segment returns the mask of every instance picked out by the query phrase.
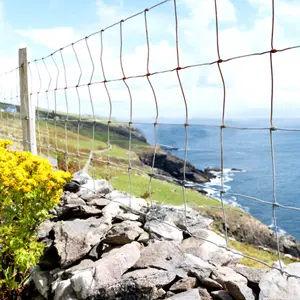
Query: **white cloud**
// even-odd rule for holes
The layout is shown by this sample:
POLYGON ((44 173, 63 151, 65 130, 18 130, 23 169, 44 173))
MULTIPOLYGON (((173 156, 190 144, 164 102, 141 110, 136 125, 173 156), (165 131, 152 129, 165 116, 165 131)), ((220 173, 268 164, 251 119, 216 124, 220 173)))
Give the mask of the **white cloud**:
POLYGON ((41 44, 53 50, 59 49, 60 48, 68 44, 73 42, 76 38, 73 28, 68 28, 62 27, 60 28, 42 29, 20 30, 21 29, 14 31, 21 36, 26 38, 30 38, 33 41, 38 44, 41 44))
MULTIPOLYGON (((269 111, 270 103, 270 67, 269 54, 239 59, 220 64, 226 84, 226 117, 255 115, 259 109, 264 113, 269 111)), ((242 28, 232 1, 219 0, 218 5, 220 54, 223 59, 270 49, 271 28, 270 3, 262 0, 249 0, 256 10, 252 24, 242 28)), ((207 0, 178 1, 179 17, 179 46, 181 67, 193 64, 217 61, 215 25, 215 15, 213 1, 207 0)), ((188 105, 190 117, 221 117, 223 93, 221 78, 216 64, 210 66, 189 68, 179 72, 188 105)), ((164 10, 152 10, 148 15, 150 50, 149 72, 154 72, 172 69, 177 67, 176 56, 174 19, 172 7, 169 2, 164 10)), ((300 92, 298 81, 299 76, 298 50, 273 54, 275 88, 274 93, 276 111, 280 113, 286 105, 297 109, 300 92)), ((143 14, 123 23, 123 50, 122 61, 126 77, 146 74, 147 52, 143 14)), ((185 106, 175 71, 150 77, 157 96, 160 116, 185 118, 185 106)), ((15 31, 22 37, 49 48, 50 52, 85 35, 85 31, 70 27, 64 28, 21 30, 15 31)), ((143 78, 127 80, 132 96, 134 118, 154 118, 156 113, 154 97, 145 76, 143 78)), ((123 78, 120 62, 120 29, 118 25, 103 33, 104 48, 103 55, 103 62, 107 80, 123 78)), ((279 48, 297 44, 297 35, 285 34, 289 26, 286 22, 289 11, 293 9, 292 16, 298 17, 300 5, 295 2, 290 5, 284 1, 277 1, 276 5, 275 36, 275 46, 279 48)), ((122 81, 107 83, 112 98, 114 118, 129 117, 130 104, 128 92, 124 83, 122 81)), ((102 28, 133 13, 133 9, 120 2, 114 4, 98 1, 98 14, 102 28)), ((85 40, 75 45, 82 71, 81 83, 88 83, 91 76, 92 66, 85 40)), ((71 47, 63 51, 66 68, 68 87, 75 86, 78 82, 80 71, 71 47)), ((92 96, 94 100, 96 115, 108 115, 108 99, 103 84, 91 85, 92 96)), ((91 37, 88 41, 94 65, 93 81, 103 80, 100 62, 100 34, 91 37)), ((80 95, 82 103, 82 111, 91 112, 90 101, 87 86, 80 88, 80 95)), ((78 112, 76 89, 69 89, 67 93, 70 111, 78 112)), ((63 66, 58 52, 54 57, 60 70, 58 81, 58 87, 65 87, 63 66)), ((54 89, 57 77, 56 69, 49 57, 46 61, 52 80, 50 89, 54 89)), ((41 90, 46 90, 50 80, 42 63, 39 68, 43 80, 41 90)), ((60 110, 66 109, 64 92, 58 92, 60 110)), ((39 88, 36 69, 33 73, 34 92, 39 88)))

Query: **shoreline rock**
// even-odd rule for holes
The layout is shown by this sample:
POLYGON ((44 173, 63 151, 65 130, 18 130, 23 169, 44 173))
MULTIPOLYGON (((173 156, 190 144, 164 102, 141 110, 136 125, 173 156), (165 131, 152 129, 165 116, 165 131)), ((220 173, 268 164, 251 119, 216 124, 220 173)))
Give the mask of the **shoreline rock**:
MULTIPOLYGON (((160 151, 155 154, 155 162, 154 167, 162 172, 157 175, 164 175, 173 178, 176 184, 176 180, 182 181, 184 178, 184 160, 168 152, 160 151)), ((185 170, 186 180, 196 183, 205 183, 211 181, 209 180, 216 177, 209 172, 206 172, 198 169, 187 160, 185 170)), ((141 162, 148 166, 152 166, 153 161, 154 153, 153 151, 142 151, 137 153, 141 162)))

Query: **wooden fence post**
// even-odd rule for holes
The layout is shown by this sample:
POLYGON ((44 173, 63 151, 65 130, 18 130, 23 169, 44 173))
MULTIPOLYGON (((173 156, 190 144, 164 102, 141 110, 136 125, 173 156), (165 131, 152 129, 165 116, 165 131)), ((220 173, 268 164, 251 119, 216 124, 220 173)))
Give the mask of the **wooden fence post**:
POLYGON ((23 147, 25 151, 29 151, 34 154, 37 154, 36 136, 35 117, 35 107, 31 97, 28 92, 28 79, 27 66, 28 68, 27 59, 27 49, 22 47, 19 51, 19 66, 20 66, 19 70, 20 90, 20 111, 22 123, 23 143, 23 147))

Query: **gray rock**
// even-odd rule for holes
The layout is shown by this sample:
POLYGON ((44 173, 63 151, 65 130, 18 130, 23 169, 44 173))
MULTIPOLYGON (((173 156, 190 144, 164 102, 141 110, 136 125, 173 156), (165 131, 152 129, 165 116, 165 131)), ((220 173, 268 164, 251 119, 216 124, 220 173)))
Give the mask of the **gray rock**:
POLYGON ((161 221, 155 220, 150 220, 152 221, 147 221, 144 227, 145 230, 150 233, 150 237, 154 239, 160 240, 164 240, 181 242, 183 239, 183 234, 181 230, 177 229, 174 223, 167 222, 163 223, 161 221))
POLYGON ((108 255, 109 254, 113 254, 116 250, 120 249, 123 245, 110 245, 104 244, 102 253, 101 254, 101 258, 102 258, 108 255))
POLYGON ((290 255, 293 257, 300 257, 300 243, 296 241, 295 237, 283 235, 280 238, 279 245, 280 243, 280 251, 281 251, 290 255))
POLYGON ((183 256, 184 254, 177 243, 169 241, 156 241, 141 250, 141 256, 133 268, 142 268, 153 267, 171 271, 174 271, 177 267, 183 260, 183 256))
POLYGON ((142 289, 145 287, 155 287, 160 288, 165 286, 172 282, 175 279, 176 275, 175 273, 168 271, 160 270, 152 268, 146 268, 148 269, 143 269, 137 270, 127 273, 123 275, 122 279, 125 284, 129 282, 134 282, 136 286, 137 290, 142 289))
POLYGON ((148 209, 148 205, 147 201, 141 198, 130 197, 130 195, 122 193, 118 191, 113 191, 105 196, 105 197, 113 202, 118 203, 124 210, 128 211, 132 210, 138 212, 144 212, 148 209))
POLYGON ((93 260, 98 260, 101 256, 101 254, 103 250, 103 245, 101 242, 93 246, 89 253, 88 252, 88 257, 93 260))
POLYGON ((138 238, 140 234, 144 233, 144 230, 141 228, 142 224, 138 222, 128 221, 124 221, 124 222, 113 225, 103 242, 108 244, 123 245, 131 242, 137 239, 138 238))
POLYGON ((78 299, 75 294, 71 285, 71 283, 70 279, 68 279, 66 280, 60 281, 57 285, 55 289, 53 300, 76 300, 78 299))
POLYGON ((88 269, 93 268, 94 266, 94 261, 93 261, 89 259, 85 259, 81 261, 80 262, 80 263, 65 270, 63 274, 64 274, 64 277, 70 278, 78 272, 88 269))
POLYGON ((202 285, 210 289, 223 289, 223 286, 221 284, 214 280, 210 278, 206 277, 207 278, 201 278, 201 281, 202 285))
POLYGON ((237 265, 232 269, 236 272, 247 278, 248 282, 248 286, 257 294, 260 292, 259 283, 262 277, 266 274, 267 270, 263 269, 260 269, 252 268, 245 266, 241 265, 237 265))
POLYGON ((213 279, 220 283, 223 287, 225 289, 229 292, 231 296, 237 300, 253 300, 255 299, 255 295, 254 295, 252 290, 247 286, 247 279, 230 268, 226 267, 217 267, 213 272, 212 279, 213 279))
POLYGON ((183 261, 181 261, 181 263, 177 265, 177 268, 179 268, 183 270, 188 274, 190 274, 198 278, 199 281, 204 283, 206 278, 209 278, 215 268, 210 264, 195 256, 191 254, 185 253, 183 257, 183 261))
POLYGON ((47 271, 34 270, 31 274, 31 277, 37 289, 41 295, 47 299, 48 299, 48 294, 50 289, 49 284, 50 279, 49 272, 47 271))
MULTIPOLYGON (((300 299, 300 279, 293 277, 288 277, 284 274, 283 274, 278 270, 274 269, 267 272, 262 278, 259 285, 261 291, 259 295, 259 300, 281 300, 296 299, 300 299)), ((300 263, 293 263, 282 269, 292 275, 300 276, 300 263)))
POLYGON ((144 232, 142 233, 141 233, 137 241, 141 243, 146 243, 148 242, 150 238, 149 233, 145 232, 144 232))
POLYGON ((72 205, 84 205, 86 204, 85 201, 78 197, 79 196, 73 193, 71 193, 67 191, 62 195, 61 200, 61 205, 71 204, 72 205))
POLYGON ((157 287, 154 292, 153 299, 159 299, 164 298, 164 297, 166 293, 166 291, 162 288, 157 289, 157 287))
POLYGON ((168 299, 176 294, 170 291, 167 291, 165 295, 165 300, 167 298, 168 299))
POLYGON ((239 265, 239 264, 234 267, 233 268, 234 271, 242 275, 247 278, 249 282, 254 283, 259 283, 263 275, 264 275, 268 272, 267 271, 266 269, 262 269, 252 268, 242 265, 239 265))
POLYGON ((105 236, 111 227, 111 218, 104 216, 99 219, 93 217, 85 220, 76 219, 72 221, 61 221, 57 223, 54 227, 55 237, 55 244, 54 244, 58 254, 61 258, 60 263, 62 267, 66 267, 77 261, 85 256, 91 249, 95 245, 101 241, 105 236))
POLYGON ((77 199, 71 198, 70 199, 67 203, 67 204, 71 205, 75 205, 73 206, 78 205, 76 206, 82 205, 82 206, 86 205, 86 202, 85 201, 81 199, 77 196, 77 199))
POLYGON ((99 197, 99 195, 94 192, 94 191, 86 189, 87 188, 81 188, 79 192, 77 194, 79 197, 87 202, 92 201, 94 199, 99 197))
POLYGON ((112 191, 112 188, 110 184, 105 180, 104 179, 98 180, 89 179, 87 182, 80 187, 80 191, 76 193, 79 197, 88 202, 98 198, 106 195, 112 191))
POLYGON ((131 197, 128 194, 120 192, 121 191, 114 190, 113 191, 106 195, 105 198, 112 200, 112 199, 121 198, 126 198, 131 197))
POLYGON ((218 300, 235 300, 227 291, 221 290, 219 291, 215 291, 211 292, 211 297, 212 295, 213 299, 218 300))
POLYGON ((64 270, 59 268, 54 268, 56 269, 51 270, 49 273, 53 281, 54 280, 61 278, 61 277, 64 272, 64 270))
POLYGON ((53 240, 46 237, 47 238, 43 238, 41 242, 45 245, 46 248, 48 248, 52 246, 53 242, 53 240))
POLYGON ((92 200, 86 203, 91 206, 102 207, 100 208, 104 207, 110 203, 110 201, 108 199, 104 198, 97 198, 92 200))
POLYGON ((169 290, 171 291, 178 292, 187 291, 187 290, 195 288, 197 284, 197 279, 193 277, 187 277, 189 278, 185 278, 181 279, 172 285, 169 290))
POLYGON ((73 179, 79 182, 80 185, 85 184, 86 184, 88 180, 92 180, 92 177, 90 176, 86 173, 80 170, 80 171, 74 173, 73 175, 73 179))
POLYGON ((92 206, 84 205, 70 204, 66 204, 68 205, 65 205, 59 210, 57 215, 59 219, 63 219, 65 220, 73 218, 84 218, 99 215, 102 213, 101 210, 96 208, 92 206))
POLYGON ((216 265, 223 265, 223 266, 235 264, 243 257, 223 248, 217 246, 217 245, 224 246, 227 244, 223 238, 212 231, 208 230, 202 230, 197 232, 197 238, 193 237, 184 240, 181 246, 184 252, 190 253, 201 258, 202 260, 207 261, 216 265))
POLYGON ((85 299, 89 297, 93 297, 101 293, 101 290, 105 292, 107 287, 111 286, 119 281, 124 273, 136 263, 140 256, 140 245, 136 242, 132 242, 131 244, 127 244, 94 263, 94 267, 77 273, 71 278, 71 283, 72 287, 76 294, 79 299, 85 299))
POLYGON ((174 300, 201 300, 200 295, 198 289, 191 289, 191 290, 177 294, 167 299, 174 300))
MULTIPOLYGON (((112 187, 107 181, 103 179, 97 180, 89 179, 86 184, 82 185, 82 188, 85 189, 92 190, 94 193, 99 195, 100 194, 106 195, 112 191, 112 187)), ((88 200, 81 197, 83 199, 88 201, 88 200)))
POLYGON ((37 236, 40 239, 44 239, 49 236, 49 234, 55 224, 55 223, 48 220, 47 220, 41 224, 40 225, 38 229, 37 236))
POLYGON ((108 205, 103 208, 102 212, 103 216, 108 216, 112 218, 116 217, 117 216, 122 214, 123 212, 120 207, 120 205, 114 202, 110 202, 108 205))
POLYGON ((155 220, 159 220, 173 224, 179 228, 183 230, 187 230, 193 234, 197 233, 198 230, 203 229, 208 229, 213 220, 202 216, 197 212, 189 208, 187 208, 186 214, 184 209, 171 206, 154 205, 151 208, 147 216, 147 221, 155 220))
POLYGON ((141 215, 130 213, 124 213, 122 214, 118 216, 117 215, 117 219, 121 220, 122 221, 141 221, 141 215))
POLYGON ((207 290, 207 289, 202 287, 198 287, 199 294, 201 298, 201 300, 211 300, 213 299, 210 294, 207 290))
POLYGON ((99 291, 99 295, 97 299, 111 299, 111 300, 115 299, 119 300, 128 299, 137 300, 141 299, 146 300, 151 300, 155 298, 156 296, 157 289, 155 287, 151 286, 141 286, 137 287, 134 281, 127 281, 126 283, 124 282, 117 283, 113 285, 99 291))

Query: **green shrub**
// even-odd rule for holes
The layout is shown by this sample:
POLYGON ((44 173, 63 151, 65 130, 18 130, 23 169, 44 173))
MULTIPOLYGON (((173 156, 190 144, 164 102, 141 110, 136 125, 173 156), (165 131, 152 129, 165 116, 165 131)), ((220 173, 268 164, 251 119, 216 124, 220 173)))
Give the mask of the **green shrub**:
POLYGON ((0 248, 0 295, 5 298, 11 299, 22 288, 24 281, 29 277, 29 268, 36 265, 43 252, 43 244, 37 241, 36 234, 39 225, 44 221, 50 217, 48 211, 57 203, 59 203, 63 185, 71 179, 71 174, 66 172, 60 171, 54 172, 50 163, 46 160, 27 152, 19 152, 6 149, 8 145, 12 145, 10 141, 0 141, 0 248))

